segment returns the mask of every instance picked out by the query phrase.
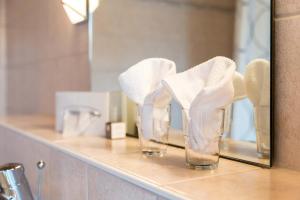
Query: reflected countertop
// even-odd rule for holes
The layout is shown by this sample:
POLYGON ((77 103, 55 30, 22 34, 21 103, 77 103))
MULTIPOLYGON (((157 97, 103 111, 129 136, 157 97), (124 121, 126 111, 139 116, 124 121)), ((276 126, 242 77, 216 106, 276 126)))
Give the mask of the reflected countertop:
POLYGON ((163 158, 145 158, 139 153, 138 140, 134 138, 129 138, 122 140, 110 140, 98 137, 64 137, 60 134, 54 131, 54 118, 47 116, 37 115, 35 116, 13 116, 0 118, 0 126, 6 128, 13 130, 17 134, 21 134, 32 139, 60 150, 68 154, 109 173, 168 199, 257 199, 300 199, 300 172, 277 168, 265 169, 237 162, 224 159, 220 160, 219 168, 215 170, 192 170, 185 167, 185 159, 184 150, 169 146, 167 156, 163 158))
POLYGON ((222 138, 221 147, 221 154, 223 157, 239 159, 240 160, 245 160, 249 162, 256 163, 261 165, 268 166, 270 165, 270 159, 268 158, 259 158, 257 154, 257 147, 256 143, 252 142, 243 141, 239 141, 227 138, 223 139, 222 138))

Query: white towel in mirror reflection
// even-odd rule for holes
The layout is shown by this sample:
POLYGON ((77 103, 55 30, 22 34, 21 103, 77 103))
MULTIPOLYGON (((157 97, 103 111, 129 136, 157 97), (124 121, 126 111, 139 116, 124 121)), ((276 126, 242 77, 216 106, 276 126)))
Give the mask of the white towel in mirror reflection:
POLYGON ((252 103, 254 108, 254 121, 256 130, 257 146, 258 154, 262 157, 268 156, 270 151, 270 62, 264 59, 255 59, 247 65, 245 75, 245 80, 246 92, 248 97, 252 103))

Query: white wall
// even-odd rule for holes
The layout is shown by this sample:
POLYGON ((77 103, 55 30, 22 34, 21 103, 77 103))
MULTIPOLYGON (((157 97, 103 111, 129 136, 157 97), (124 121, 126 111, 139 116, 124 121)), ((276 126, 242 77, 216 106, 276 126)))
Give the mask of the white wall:
POLYGON ((0 115, 1 115, 5 114, 6 106, 6 33, 5 29, 6 25, 5 6, 5 0, 0 0, 0 115))

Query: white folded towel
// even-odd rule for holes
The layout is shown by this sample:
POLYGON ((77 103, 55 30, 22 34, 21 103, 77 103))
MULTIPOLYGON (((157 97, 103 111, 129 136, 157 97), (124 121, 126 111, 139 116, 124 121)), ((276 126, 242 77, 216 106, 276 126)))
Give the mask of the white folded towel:
POLYGON ((165 78, 170 75, 176 74, 176 66, 173 61, 161 58, 149 58, 142 61, 134 65, 124 72, 119 76, 119 82, 122 89, 125 94, 132 100, 139 105, 142 119, 142 124, 141 124, 143 132, 145 138, 150 139, 153 135, 152 116, 153 118, 153 108, 156 107, 162 108, 170 103, 172 98, 171 96, 163 86, 162 88, 161 80, 165 78))
POLYGON ((245 78, 246 90, 248 96, 252 103, 256 106, 269 106, 270 104, 270 62, 264 59, 256 59, 252 61, 246 66, 245 78))
POLYGON ((190 119, 188 137, 189 135, 189 145, 194 150, 209 153, 217 153, 220 127, 223 122, 223 113, 222 109, 233 101, 234 94, 233 81, 236 66, 233 60, 223 57, 215 57, 182 73, 170 76, 163 80, 162 82, 175 98, 182 106, 185 111, 188 121, 190 119))

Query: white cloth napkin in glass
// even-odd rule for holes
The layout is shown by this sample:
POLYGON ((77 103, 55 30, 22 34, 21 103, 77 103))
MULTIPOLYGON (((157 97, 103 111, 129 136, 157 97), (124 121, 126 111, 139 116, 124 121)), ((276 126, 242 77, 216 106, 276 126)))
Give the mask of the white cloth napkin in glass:
POLYGON ((150 58, 141 61, 134 65, 124 72, 119 76, 119 82, 123 92, 132 100, 137 104, 141 110, 142 124, 142 128, 144 137, 149 139, 152 137, 153 131, 152 123, 153 107, 158 107, 162 108, 170 103, 172 97, 162 85, 161 80, 171 75, 176 74, 176 66, 174 62, 170 60, 161 58, 150 58))
POLYGON ((189 144, 192 149, 196 151, 200 151, 210 153, 215 153, 218 149, 218 139, 220 132, 221 123, 223 123, 222 109, 233 101, 234 94, 233 79, 236 67, 235 62, 228 58, 219 56, 211 59, 184 72, 173 75, 166 78, 162 81, 163 84, 173 96, 182 106, 189 121, 189 130, 188 134, 189 138, 189 144))

